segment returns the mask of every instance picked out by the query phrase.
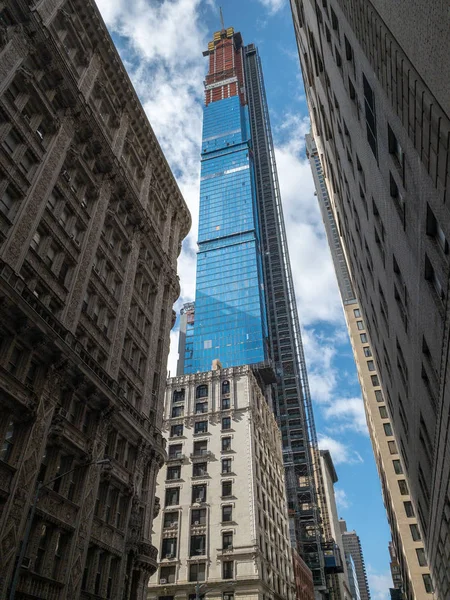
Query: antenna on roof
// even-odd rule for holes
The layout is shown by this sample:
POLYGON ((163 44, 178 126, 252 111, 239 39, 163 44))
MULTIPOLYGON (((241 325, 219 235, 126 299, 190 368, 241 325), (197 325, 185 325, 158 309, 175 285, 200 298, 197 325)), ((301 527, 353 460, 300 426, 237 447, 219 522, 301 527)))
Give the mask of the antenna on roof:
POLYGON ((222 7, 219 7, 220 12, 220 16, 222 28, 222 30, 226 29, 224 27, 224 22, 222 10, 222 7))

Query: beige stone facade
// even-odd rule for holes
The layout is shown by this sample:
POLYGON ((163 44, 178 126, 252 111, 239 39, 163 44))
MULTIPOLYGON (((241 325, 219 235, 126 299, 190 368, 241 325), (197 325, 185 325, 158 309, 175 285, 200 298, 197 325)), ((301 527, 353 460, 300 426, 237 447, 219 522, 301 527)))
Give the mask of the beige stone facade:
POLYGON ((6 597, 38 481, 42 484, 17 586, 16 598, 76 599, 81 598, 141 598, 150 575, 156 568, 156 549, 152 544, 152 521, 159 507, 155 499, 156 476, 165 456, 161 432, 163 399, 170 330, 173 323, 172 306, 180 291, 175 268, 182 239, 187 233, 191 217, 93 0, 45 0, 30 2, 0 1, 0 534, 0 598, 6 597), (94 464, 109 456, 108 467, 94 464))
POLYGON ((318 3, 308 0, 290 0, 313 130, 337 228, 342 240, 356 294, 371 343, 409 485, 425 545, 436 597, 446 599, 450 594, 450 402, 448 358, 450 337, 449 266, 450 215, 448 205, 450 182, 448 137, 450 133, 448 86, 450 63, 447 53, 440 61, 437 57, 450 45, 447 4, 422 0, 391 2, 384 0, 329 0, 318 3))
POLYGON ((280 433, 256 375, 248 365, 168 379, 166 395, 164 432, 168 439, 168 462, 158 476, 158 496, 164 499, 162 511, 154 523, 155 539, 160 555, 159 569, 150 582, 148 599, 187 600, 194 597, 198 578, 201 597, 205 594, 208 600, 289 600, 295 598, 295 593, 289 536, 280 433))

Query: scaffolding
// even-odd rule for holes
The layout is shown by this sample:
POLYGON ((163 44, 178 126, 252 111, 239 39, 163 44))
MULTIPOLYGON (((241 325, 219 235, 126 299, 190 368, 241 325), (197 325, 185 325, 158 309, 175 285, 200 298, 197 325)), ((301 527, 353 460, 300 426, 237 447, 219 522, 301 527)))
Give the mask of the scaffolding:
POLYGON ((311 570, 316 591, 325 591, 327 586, 324 561, 323 544, 314 469, 317 452, 317 439, 292 277, 270 125, 261 64, 256 47, 251 44, 245 47, 245 87, 248 101, 254 158, 260 229, 269 332, 269 347, 276 374, 273 409, 282 433, 284 462, 291 540, 311 570))

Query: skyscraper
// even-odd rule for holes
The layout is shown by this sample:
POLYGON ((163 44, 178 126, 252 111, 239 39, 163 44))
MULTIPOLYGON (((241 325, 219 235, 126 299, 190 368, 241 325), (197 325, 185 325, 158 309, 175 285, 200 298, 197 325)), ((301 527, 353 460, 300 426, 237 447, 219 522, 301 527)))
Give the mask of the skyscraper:
POLYGON ((372 352, 372 348, 364 319, 352 285, 346 259, 325 181, 324 173, 314 139, 310 134, 306 136, 307 155, 310 162, 318 200, 334 265, 360 384, 372 447, 380 479, 383 497, 393 542, 398 558, 398 574, 405 597, 419 600, 426 598, 430 575, 426 564, 419 564, 418 557, 423 555, 424 551, 423 541, 420 534, 416 514, 410 494, 408 476, 403 466, 387 405, 380 383, 378 366, 372 352))
MULTIPOLYGON (((322 0, 291 0, 295 29, 314 136, 341 241, 379 373, 399 451, 408 479, 426 551, 416 554, 419 567, 429 564, 437 597, 446 599, 450 594, 449 546, 450 540, 450 392, 447 383, 449 360, 449 242, 450 237, 449 190, 450 79, 448 3, 420 0, 392 2, 381 0, 322 0)), ((434 593, 428 576, 422 579, 428 594, 434 593)))
POLYGON ((175 268, 180 245, 189 228, 190 214, 123 65, 93 0, 43 1, 36 4, 6 0, 0 7, 0 416, 0 598, 81 598, 142 599, 150 574, 157 569, 157 552, 152 543, 152 522, 160 507, 155 495, 157 473, 166 456, 161 432, 165 375, 173 313, 172 306, 180 291, 175 268))
POLYGON ((252 43, 244 48, 241 35, 230 28, 216 33, 205 54, 209 59, 209 69, 206 78, 200 202, 199 245, 194 323, 186 336, 183 372, 192 373, 210 369, 213 360, 218 359, 223 367, 269 362, 275 374, 276 384, 273 395, 272 406, 282 433, 283 456, 286 474, 291 537, 311 570, 316 587, 326 587, 312 459, 317 443, 287 246, 261 62, 256 48, 252 43))
POLYGON ((370 600, 370 595, 365 564, 360 539, 355 531, 347 531, 346 522, 342 519, 340 519, 340 525, 341 529, 343 546, 346 554, 350 555, 353 561, 355 569, 356 578, 358 586, 360 600, 370 600))

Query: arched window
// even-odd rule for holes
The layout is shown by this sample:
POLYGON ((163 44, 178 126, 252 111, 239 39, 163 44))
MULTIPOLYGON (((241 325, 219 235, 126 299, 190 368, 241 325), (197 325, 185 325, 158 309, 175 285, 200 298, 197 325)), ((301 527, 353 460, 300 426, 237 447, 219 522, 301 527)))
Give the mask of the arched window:
POLYGON ((230 382, 227 380, 226 380, 222 382, 222 394, 229 394, 230 392, 230 382))
POLYGON ((208 386, 205 384, 201 385, 199 385, 196 390, 196 397, 197 399, 202 398, 206 398, 208 395, 208 386))
POLYGON ((174 390, 173 395, 173 402, 177 402, 184 401, 185 395, 185 389, 183 388, 179 390, 174 390))

